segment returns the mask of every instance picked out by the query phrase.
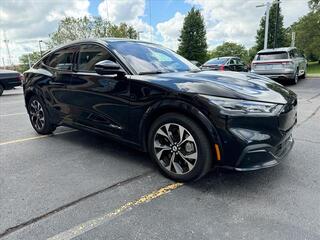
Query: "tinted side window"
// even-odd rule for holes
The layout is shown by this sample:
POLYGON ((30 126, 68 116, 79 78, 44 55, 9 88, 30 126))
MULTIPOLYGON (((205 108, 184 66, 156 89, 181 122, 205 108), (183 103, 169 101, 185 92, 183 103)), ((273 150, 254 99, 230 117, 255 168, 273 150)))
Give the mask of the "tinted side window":
POLYGON ((236 63, 235 59, 231 59, 229 63, 231 65, 235 65, 236 63))
POLYGON ((50 66, 50 67, 62 70, 71 70, 72 68, 72 64, 74 51, 74 47, 68 47, 70 48, 65 48, 57 51, 52 54, 44 63, 48 66, 50 66))
POLYGON ((94 68, 95 64, 101 61, 106 60, 110 60, 116 62, 114 58, 108 51, 101 47, 97 45, 87 44, 89 45, 81 45, 80 49, 77 66, 77 70, 80 71, 85 71, 94 72, 94 68))

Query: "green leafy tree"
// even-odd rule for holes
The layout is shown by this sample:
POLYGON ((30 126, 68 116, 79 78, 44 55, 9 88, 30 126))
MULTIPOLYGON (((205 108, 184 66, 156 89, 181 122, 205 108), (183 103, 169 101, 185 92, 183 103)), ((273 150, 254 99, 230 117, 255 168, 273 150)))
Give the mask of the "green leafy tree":
POLYGON ((183 26, 181 32, 181 34, 178 40, 179 41, 178 54, 179 54, 190 60, 195 60, 203 64, 207 59, 207 49, 206 34, 206 30, 203 17, 200 12, 200 10, 197 10, 193 7, 188 13, 184 20, 183 26))
POLYGON ((31 66, 35 64, 40 58, 41 57, 40 52, 36 51, 34 51, 34 52, 26 54, 21 55, 19 59, 20 64, 19 65, 17 69, 17 71, 21 72, 21 73, 29 69, 29 61, 30 59, 30 64, 31 66))
POLYGON ((320 11, 320 0, 309 0, 308 3, 309 6, 311 10, 316 11, 320 11))
MULTIPOLYGON (((269 17, 269 21, 268 38, 267 47, 269 48, 273 48, 274 44, 275 34, 276 20, 277 8, 277 4, 272 4, 270 8, 269 17)), ((283 16, 281 13, 281 9, 279 5, 279 15, 278 19, 277 36, 277 46, 275 47, 285 47, 289 45, 289 41, 288 36, 286 33, 286 30, 283 25, 283 16)), ((258 51, 262 49, 263 49, 264 45, 265 25, 266 18, 267 17, 263 16, 260 21, 260 26, 258 30, 257 29, 256 42, 256 46, 258 51)))
POLYGON ((295 46, 304 53, 309 60, 320 60, 320 12, 316 11, 311 11, 306 15, 301 18, 296 22, 290 26, 290 32, 295 32, 296 34, 295 46))
POLYGON ((47 46, 51 47, 62 44, 72 41, 80 39, 91 38, 112 37, 131 38, 136 39, 138 34, 136 30, 131 26, 124 23, 120 23, 120 25, 116 25, 104 20, 100 17, 85 17, 80 18, 68 17, 60 21, 57 31, 50 35, 50 40, 47 46))
MULTIPOLYGON (((249 63, 251 59, 252 60, 248 54, 248 51, 243 45, 232 42, 224 42, 223 44, 218 46, 213 50, 208 53, 208 56, 209 54, 210 58, 214 58, 228 56, 235 56, 240 57, 245 63, 249 63)), ((253 54, 257 53, 255 52, 255 50, 253 54)))
POLYGON ((138 38, 138 34, 136 30, 131 26, 129 26, 125 23, 120 23, 120 25, 110 25, 110 26, 107 32, 108 36, 123 38, 137 39, 138 38))

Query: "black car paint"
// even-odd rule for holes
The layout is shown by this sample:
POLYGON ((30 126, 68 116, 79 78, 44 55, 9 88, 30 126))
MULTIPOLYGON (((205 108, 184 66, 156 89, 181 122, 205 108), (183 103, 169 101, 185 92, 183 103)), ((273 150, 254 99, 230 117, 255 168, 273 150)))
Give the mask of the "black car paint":
POLYGON ((240 58, 236 57, 223 57, 223 59, 226 59, 225 63, 221 64, 211 64, 209 63, 210 59, 207 63, 205 63, 200 67, 204 70, 222 70, 219 68, 223 67, 223 71, 230 71, 243 72, 247 72, 248 70, 247 66, 241 62, 240 58), (231 60, 233 59, 239 61, 239 64, 231 64, 231 60))
POLYGON ((0 70, 0 84, 4 89, 5 90, 9 90, 13 88, 21 85, 20 73, 15 71, 7 70, 0 70))
MULTIPOLYGON (((149 75, 136 75, 122 58, 113 53, 127 74, 115 76, 103 76, 96 73, 78 73, 74 68, 68 71, 59 71, 43 65, 40 61, 36 66, 25 73, 24 90, 26 103, 32 94, 40 96, 47 106, 51 118, 57 125, 65 125, 98 133, 128 143, 141 150, 146 151, 147 147, 146 137, 151 123, 161 114, 172 111, 182 113, 196 120, 205 131, 212 145, 213 152, 215 142, 219 145, 222 157, 221 161, 214 160, 216 165, 242 170, 240 158, 248 146, 257 146, 262 143, 268 149, 274 149, 291 135, 293 125, 296 118, 296 111, 287 116, 285 112, 278 116, 230 116, 223 113, 219 107, 213 105, 200 94, 283 104, 289 109, 296 105, 296 94, 275 82, 263 77, 247 73, 217 72, 208 71, 200 72, 186 72, 149 75), (246 139, 241 138, 240 130, 250 136, 246 139)), ((108 42, 100 41, 86 41, 73 44, 91 43, 102 45, 109 51, 113 51, 108 42)), ((263 167, 265 159, 261 158, 262 163, 256 163, 255 167, 244 165, 247 170, 263 167)))

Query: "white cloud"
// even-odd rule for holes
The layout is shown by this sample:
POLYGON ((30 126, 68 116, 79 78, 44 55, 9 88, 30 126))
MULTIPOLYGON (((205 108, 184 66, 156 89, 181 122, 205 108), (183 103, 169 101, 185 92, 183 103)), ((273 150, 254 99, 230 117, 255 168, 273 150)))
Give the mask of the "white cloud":
MULTIPOLYGON (((197 0, 186 0, 186 2, 200 8, 204 17, 207 28, 207 35, 208 43, 212 46, 220 44, 225 41, 231 41, 243 44, 248 47, 254 45, 256 32, 259 26, 260 20, 264 13, 266 8, 256 8, 256 6, 264 2, 260 0, 251 0, 249 1, 237 0, 219 1, 197 0)), ((281 3, 282 14, 284 15, 284 24, 286 28, 300 17, 304 15, 308 12, 307 2, 298 0, 282 0, 281 3)))
POLYGON ((121 22, 126 22, 135 20, 139 17, 143 16, 144 15, 145 7, 145 0, 133 0, 135 1, 129 0, 105 0, 100 3, 98 7, 98 11, 101 16, 102 17, 111 21, 112 22, 117 24, 121 22))
POLYGON ((139 33, 141 40, 151 40, 150 33, 153 32, 153 28, 149 24, 145 22, 141 19, 144 15, 146 8, 145 0, 104 0, 99 4, 98 9, 99 15, 103 18, 108 20, 115 24, 120 24, 118 23, 124 22, 128 24, 133 26, 139 33))
POLYGON ((176 50, 178 46, 178 39, 180 35, 181 29, 183 25, 183 21, 185 16, 179 12, 176 12, 173 18, 169 19, 169 20, 164 22, 158 23, 156 27, 158 32, 161 36, 163 39, 163 45, 172 49, 176 50))
POLYGON ((88 9, 90 4, 89 0, 11 0, 1 0, 0 9, 0 40, 2 43, 0 46, 0 52, 1 58, 9 59, 8 58, 3 42, 4 36, 4 31, 6 34, 6 38, 10 40, 9 44, 13 61, 16 63, 19 56, 26 52, 38 49, 38 39, 46 39, 51 32, 55 31, 59 20, 67 16, 79 17, 89 15, 88 9))

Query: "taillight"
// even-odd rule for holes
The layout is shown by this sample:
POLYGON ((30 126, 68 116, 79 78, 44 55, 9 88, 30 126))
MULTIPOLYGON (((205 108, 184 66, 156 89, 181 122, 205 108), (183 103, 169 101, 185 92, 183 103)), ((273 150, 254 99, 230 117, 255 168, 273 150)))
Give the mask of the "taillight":
POLYGON ((283 64, 281 65, 285 65, 288 66, 293 64, 293 61, 286 61, 281 63, 283 64))
POLYGON ((22 74, 20 74, 19 77, 18 77, 21 82, 25 81, 24 80, 24 75, 22 74))
POLYGON ((224 65, 220 65, 219 70, 224 71, 224 65))

